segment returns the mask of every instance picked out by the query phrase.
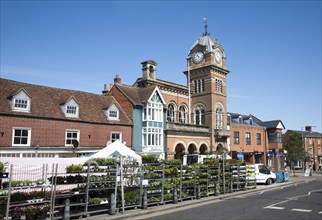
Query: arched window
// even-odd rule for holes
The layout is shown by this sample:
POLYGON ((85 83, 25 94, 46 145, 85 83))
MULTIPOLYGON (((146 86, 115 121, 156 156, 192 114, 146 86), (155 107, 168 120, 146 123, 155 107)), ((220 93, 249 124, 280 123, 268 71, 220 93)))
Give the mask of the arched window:
POLYGON ((221 108, 217 108, 216 111, 216 129, 223 129, 223 115, 222 110, 221 108))
POLYGON ((195 108, 194 113, 194 121, 196 125, 205 125, 205 110, 203 106, 199 105, 195 108))
POLYGON ((175 122, 175 109, 174 104, 170 103, 168 106, 167 117, 167 121, 170 122, 175 122))
POLYGON ((186 123, 186 119, 187 113, 186 109, 184 105, 181 105, 179 109, 179 123, 183 123, 182 124, 186 123))

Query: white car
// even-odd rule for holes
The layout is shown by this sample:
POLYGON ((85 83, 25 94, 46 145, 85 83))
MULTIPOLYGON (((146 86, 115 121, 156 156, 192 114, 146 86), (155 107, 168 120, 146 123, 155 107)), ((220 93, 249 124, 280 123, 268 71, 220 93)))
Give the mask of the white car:
POLYGON ((261 164, 255 164, 255 178, 257 183, 261 183, 269 185, 276 182, 276 175, 268 169, 265 165, 261 164))

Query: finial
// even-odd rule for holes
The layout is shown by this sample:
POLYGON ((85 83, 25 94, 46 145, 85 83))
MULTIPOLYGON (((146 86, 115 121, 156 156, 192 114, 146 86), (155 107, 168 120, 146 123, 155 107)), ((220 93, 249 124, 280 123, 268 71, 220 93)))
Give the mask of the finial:
POLYGON ((203 19, 205 23, 204 27, 205 29, 205 33, 203 35, 205 36, 209 34, 207 31, 208 26, 207 21, 208 23, 208 18, 204 17, 206 18, 203 18, 203 19))

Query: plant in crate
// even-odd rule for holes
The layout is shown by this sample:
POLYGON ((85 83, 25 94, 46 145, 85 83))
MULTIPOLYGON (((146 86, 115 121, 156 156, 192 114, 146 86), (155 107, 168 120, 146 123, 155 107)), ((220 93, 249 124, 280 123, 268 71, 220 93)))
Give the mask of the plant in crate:
POLYGON ((47 214, 50 210, 50 205, 48 204, 42 204, 44 205, 39 205, 38 208, 39 212, 38 217, 38 219, 42 220, 47 218, 47 214))
POLYGON ((83 164, 72 164, 66 167, 67 174, 68 173, 72 173, 83 172, 83 164))
POLYGON ((33 205, 29 205, 31 206, 27 206, 25 209, 26 220, 33 220, 37 218, 37 215, 39 211, 38 212, 38 207, 33 205))
POLYGON ((10 214, 12 218, 12 220, 20 220, 22 215, 26 214, 25 213, 25 209, 26 208, 22 207, 16 206, 18 207, 15 207, 11 209, 10 210, 10 214))

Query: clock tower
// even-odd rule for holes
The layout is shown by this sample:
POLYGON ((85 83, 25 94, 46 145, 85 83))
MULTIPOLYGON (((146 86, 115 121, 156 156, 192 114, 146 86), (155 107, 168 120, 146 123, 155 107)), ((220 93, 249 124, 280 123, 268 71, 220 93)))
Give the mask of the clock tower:
POLYGON ((189 93, 189 101, 191 117, 191 123, 197 125, 210 127, 209 128, 212 134, 211 139, 210 153, 221 152, 226 149, 229 150, 227 141, 228 141, 230 134, 227 128, 227 107, 226 78, 229 72, 226 67, 226 58, 224 50, 219 42, 211 37, 207 30, 207 19, 205 19, 205 31, 201 37, 193 44, 189 52, 187 60, 187 70, 184 72, 187 78, 189 93))

